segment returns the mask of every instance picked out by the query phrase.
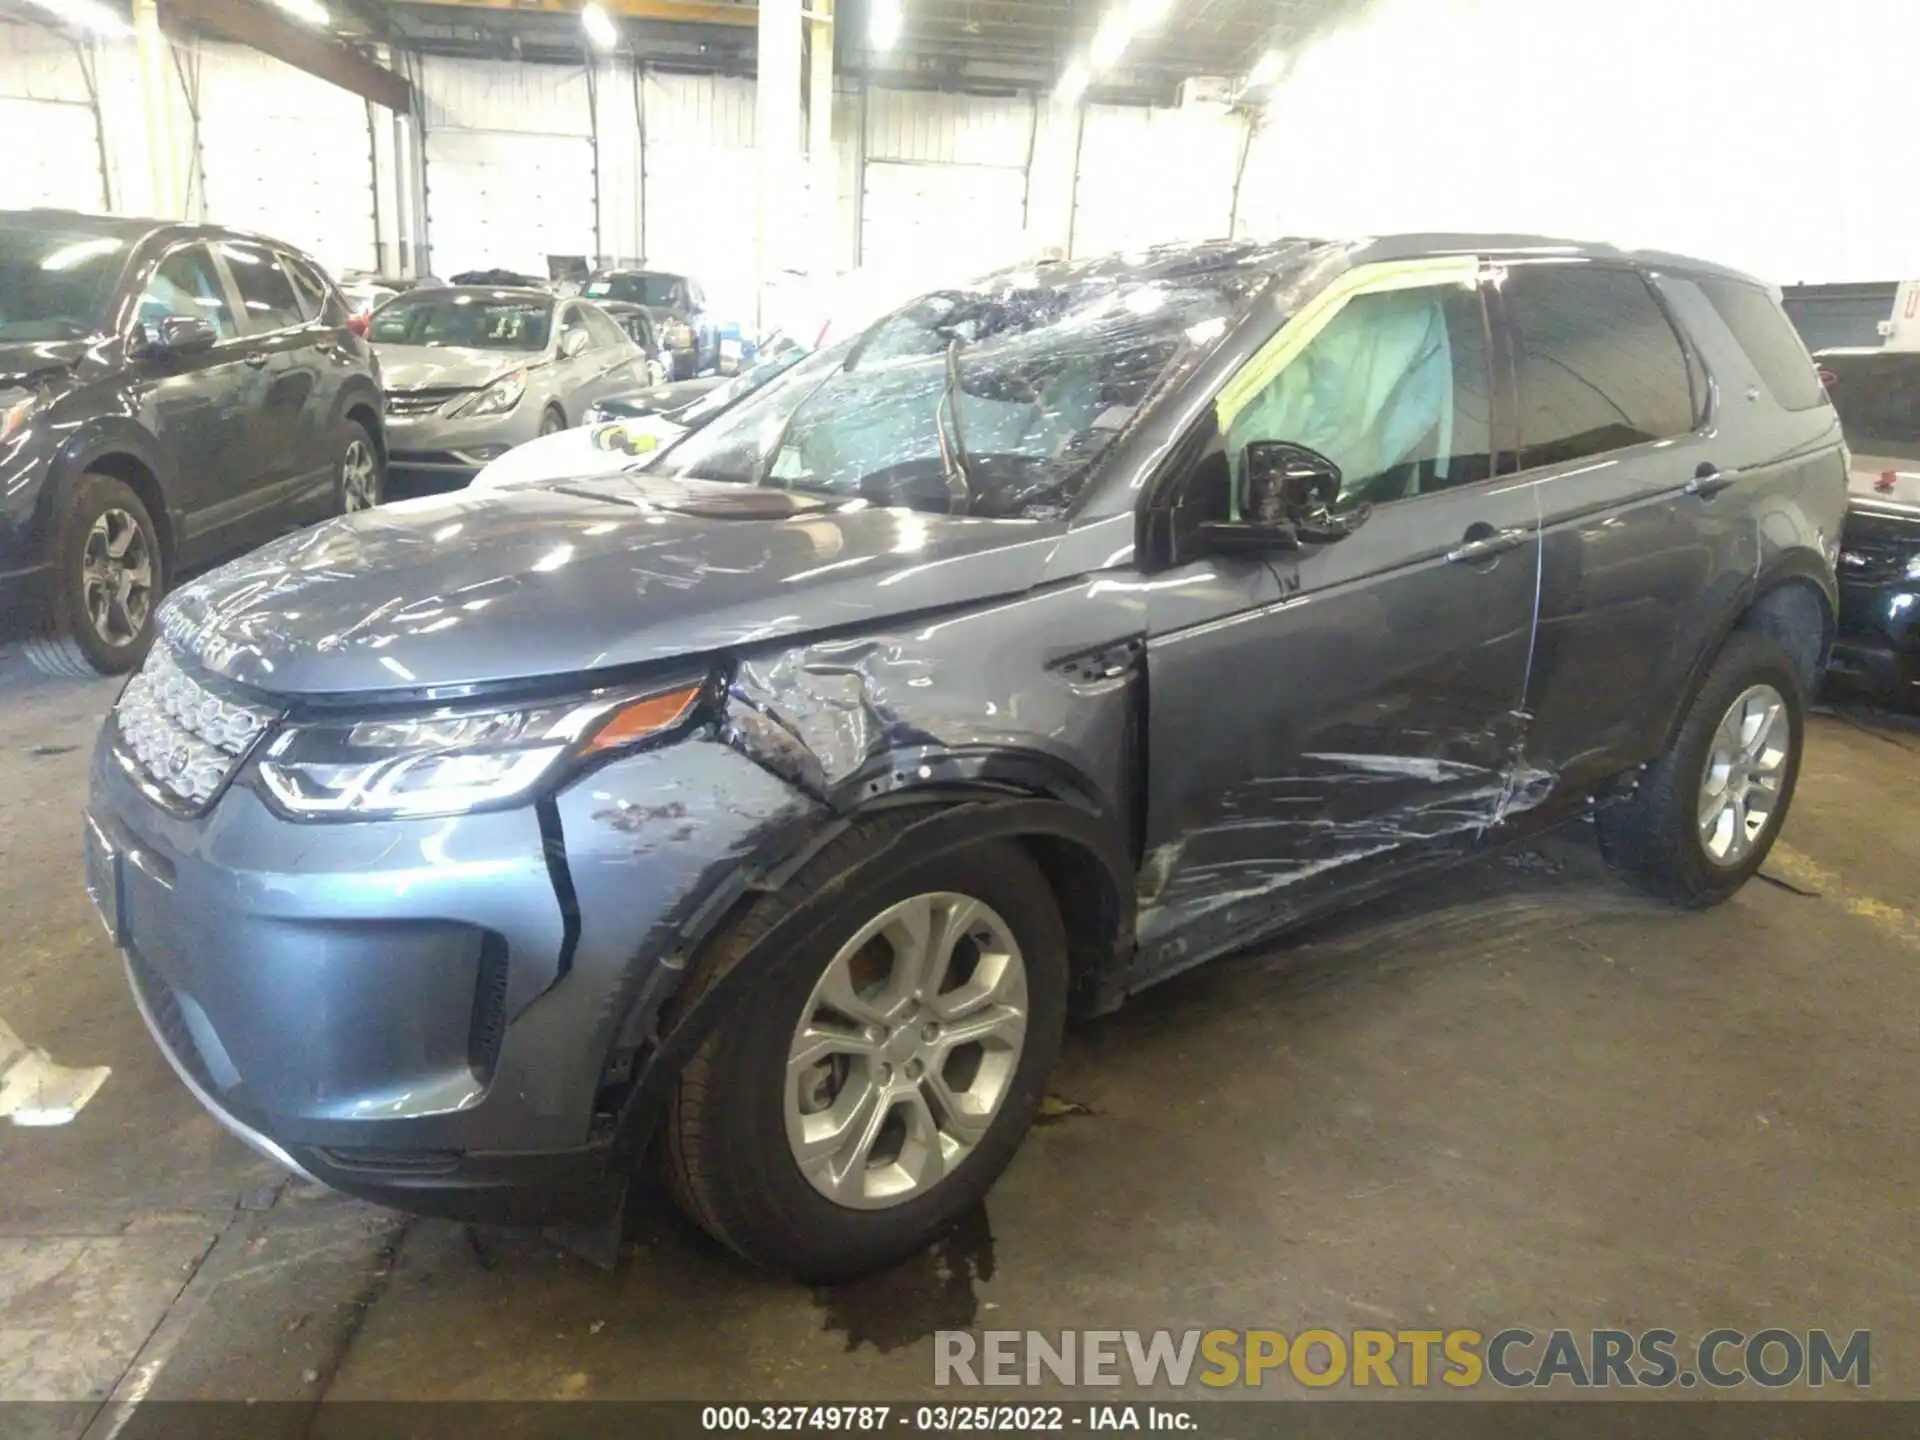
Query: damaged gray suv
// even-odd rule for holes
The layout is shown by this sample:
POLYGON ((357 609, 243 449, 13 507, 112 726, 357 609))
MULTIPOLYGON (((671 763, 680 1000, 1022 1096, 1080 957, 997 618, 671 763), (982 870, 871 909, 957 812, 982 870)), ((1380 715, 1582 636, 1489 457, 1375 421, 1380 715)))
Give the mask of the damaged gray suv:
POLYGON ((188 1087, 229 1127, 285 1164, 343 1191, 416 1212, 538 1225, 606 1222, 640 1166, 660 1165, 690 1216, 740 1254, 812 1278, 850 1275, 906 1255, 979 1200, 1022 1142, 1071 1013, 1098 1013, 1177 971, 1591 809, 1608 859, 1637 884, 1686 906, 1723 901, 1757 870, 1793 797, 1807 694, 1829 650, 1847 464, 1836 419, 1772 294, 1751 279, 1693 260, 1511 237, 1195 246, 1024 270, 922 298, 824 352, 635 472, 397 504, 314 527, 180 589, 99 739, 86 834, 88 879, 152 1033, 188 1087))

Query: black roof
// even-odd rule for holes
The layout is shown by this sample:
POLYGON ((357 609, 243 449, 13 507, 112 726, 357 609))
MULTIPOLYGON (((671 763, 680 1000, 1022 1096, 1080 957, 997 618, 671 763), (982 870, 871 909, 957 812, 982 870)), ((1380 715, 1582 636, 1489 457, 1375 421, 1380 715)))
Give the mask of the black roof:
POLYGON ((241 239, 254 241, 301 253, 300 248, 278 239, 230 226, 146 217, 132 217, 50 208, 34 208, 23 210, 0 210, 0 224, 15 229, 78 230, 135 241, 164 231, 171 239, 241 239))

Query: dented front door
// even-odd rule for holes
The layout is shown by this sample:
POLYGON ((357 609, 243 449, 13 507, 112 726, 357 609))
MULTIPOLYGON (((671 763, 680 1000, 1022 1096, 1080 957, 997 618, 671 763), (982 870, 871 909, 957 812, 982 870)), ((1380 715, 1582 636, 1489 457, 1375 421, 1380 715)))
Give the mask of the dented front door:
POLYGON ((1346 539, 1271 556, 1282 599, 1262 602, 1251 578, 1237 614, 1149 634, 1149 781, 1139 929, 1143 969, 1169 970, 1246 941, 1357 889, 1464 854, 1502 811, 1531 802, 1521 757, 1524 700, 1538 586, 1539 530, 1531 491, 1497 474, 1488 332, 1473 265, 1371 290, 1364 275, 1311 336, 1217 419, 1228 454, 1255 438, 1303 440, 1343 466, 1343 500, 1373 505, 1371 517, 1346 539), (1358 412, 1342 421, 1330 414, 1344 404, 1358 412))

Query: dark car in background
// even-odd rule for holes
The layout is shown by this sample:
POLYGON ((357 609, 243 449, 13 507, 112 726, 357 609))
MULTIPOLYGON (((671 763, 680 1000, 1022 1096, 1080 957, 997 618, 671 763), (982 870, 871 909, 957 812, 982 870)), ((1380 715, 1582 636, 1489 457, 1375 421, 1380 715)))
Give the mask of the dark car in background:
POLYGON ((1883 700, 1911 706, 1920 699, 1920 352, 1865 348, 1821 350, 1816 357, 1851 450, 1849 506, 1838 567, 1842 609, 1830 673, 1851 687, 1883 700))
POLYGON ((598 306, 616 322, 648 357, 647 379, 650 386, 667 383, 671 357, 666 354, 657 327, 657 318, 647 307, 627 302, 602 301, 598 306))
POLYGON ((605 395, 588 407, 584 424, 659 416, 694 428, 765 385, 807 356, 808 349, 790 341, 778 340, 759 348, 757 361, 733 377, 716 374, 653 385, 641 390, 605 395))
POLYGON ((52 211, 0 212, 0 613, 35 665, 55 673, 112 673, 133 668, 149 649, 155 608, 174 576, 318 519, 375 505, 384 494, 385 442, 378 368, 345 300, 312 259, 271 239, 217 227, 52 211))
POLYGON ((697 279, 680 273, 648 270, 606 270, 593 273, 586 281, 581 293, 591 300, 616 300, 643 306, 653 313, 661 344, 669 360, 669 379, 686 379, 720 366, 721 332, 707 304, 703 289, 697 279))
POLYGON ((1190 246, 1026 269, 926 296, 781 375, 637 471, 462 495, 335 520, 200 579, 168 601, 159 645, 102 728, 85 833, 87 875, 151 1032, 188 1087, 242 1138, 338 1189, 410 1210, 532 1223, 606 1220, 649 1155, 697 1223, 750 1259, 824 1280, 896 1261, 978 1206, 1033 1122, 1071 1009, 1095 1014, 1188 967, 1591 810, 1608 860, 1638 885, 1683 907, 1725 901, 1762 866, 1795 792, 1806 704, 1833 635, 1835 547, 1847 497, 1841 433, 1805 352, 1765 287, 1706 262, 1530 238, 1438 237, 1190 246))

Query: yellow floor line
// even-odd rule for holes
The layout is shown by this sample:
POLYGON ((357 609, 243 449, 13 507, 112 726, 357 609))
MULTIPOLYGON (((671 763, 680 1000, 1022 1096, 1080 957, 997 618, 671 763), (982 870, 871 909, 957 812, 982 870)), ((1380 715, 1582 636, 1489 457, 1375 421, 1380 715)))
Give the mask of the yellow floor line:
POLYGON ((1835 902, 1850 914, 1869 923, 1905 947, 1920 951, 1920 918, 1897 906, 1853 890, 1838 874, 1784 843, 1775 841, 1766 866, 1800 886, 1818 891, 1821 897, 1835 902))

